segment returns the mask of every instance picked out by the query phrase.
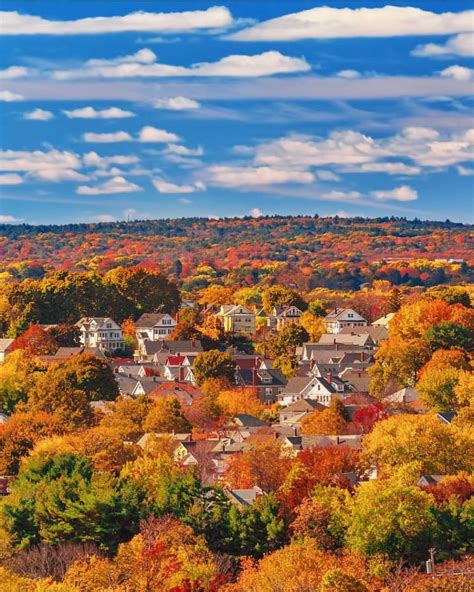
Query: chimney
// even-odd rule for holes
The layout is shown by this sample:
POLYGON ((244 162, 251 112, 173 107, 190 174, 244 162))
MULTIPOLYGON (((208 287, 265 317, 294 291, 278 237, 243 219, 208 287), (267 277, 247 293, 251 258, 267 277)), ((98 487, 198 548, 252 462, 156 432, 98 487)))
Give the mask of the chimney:
POLYGON ((365 353, 363 350, 360 355, 361 362, 364 362, 365 360, 365 353))
POLYGON ((314 358, 311 358, 310 363, 310 370, 312 371, 314 367, 315 363, 314 358))
POLYGON ((326 381, 330 384, 331 384, 332 380, 332 375, 329 371, 325 376, 326 381))
POLYGON ((191 346, 194 348, 196 345, 196 341, 194 340, 191 341, 191 346))
POLYGON ((336 444, 338 445, 340 444, 340 440, 339 436, 336 436, 336 444))
POLYGON ((252 370, 252 384, 254 387, 257 383, 257 371, 256 367, 253 367, 252 370))
POLYGON ((182 382, 184 381, 184 369, 181 365, 179 368, 179 381, 182 382))

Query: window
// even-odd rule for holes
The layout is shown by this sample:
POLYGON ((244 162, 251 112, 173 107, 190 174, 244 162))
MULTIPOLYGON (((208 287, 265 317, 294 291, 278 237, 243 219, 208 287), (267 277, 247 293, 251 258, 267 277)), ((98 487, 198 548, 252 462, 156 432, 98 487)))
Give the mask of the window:
POLYGON ((105 326, 109 329, 112 328, 112 324, 110 323, 109 323, 105 326))
POLYGON ((353 313, 348 313, 348 318, 353 318, 354 317, 353 313))

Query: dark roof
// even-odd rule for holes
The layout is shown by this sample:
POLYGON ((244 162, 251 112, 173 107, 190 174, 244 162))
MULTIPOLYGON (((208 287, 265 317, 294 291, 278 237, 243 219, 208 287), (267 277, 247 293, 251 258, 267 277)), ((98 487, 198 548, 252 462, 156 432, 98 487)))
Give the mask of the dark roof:
POLYGON ((135 326, 139 328, 142 327, 152 327, 162 319, 166 315, 163 313, 145 313, 140 316, 140 318, 136 321, 135 326))
POLYGON ((143 346, 147 355, 152 355, 156 353, 163 352, 174 354, 198 353, 203 351, 201 343, 199 340, 164 340, 156 341, 144 340, 143 346))
POLYGON ((240 368, 238 371, 239 378, 242 380, 237 382, 241 382, 246 386, 284 386, 288 383, 280 369, 262 369, 240 368), (263 377, 268 377, 272 380, 269 382, 265 382, 263 377))
POLYGON ((314 400, 310 399, 301 399, 297 401, 280 410, 280 413, 302 413, 308 411, 312 411, 316 409, 320 409, 321 410, 326 408, 325 406, 314 400))
POLYGON ((268 423, 256 417, 249 414, 241 413, 234 416, 234 420, 238 420, 242 425, 244 427, 259 427, 266 426, 268 423))

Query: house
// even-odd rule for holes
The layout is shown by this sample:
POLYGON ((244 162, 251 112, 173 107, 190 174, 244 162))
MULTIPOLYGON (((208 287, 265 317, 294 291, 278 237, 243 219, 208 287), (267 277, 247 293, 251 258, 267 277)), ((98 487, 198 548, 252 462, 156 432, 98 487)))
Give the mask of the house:
POLYGON ((200 340, 161 340, 157 341, 143 340, 138 345, 137 359, 141 362, 152 362, 157 365, 164 364, 168 355, 181 355, 196 354, 203 351, 200 340))
MULTIPOLYGON (((129 396, 136 397, 143 395, 147 395, 155 389, 157 385, 164 381, 158 377, 146 378, 144 377, 136 379, 136 382, 129 396)), ((120 389, 120 382, 119 387, 120 389)))
POLYGON ((44 354, 37 357, 47 363, 59 362, 63 362, 72 356, 83 354, 93 355, 100 358, 105 359, 106 357, 103 350, 96 347, 86 347, 82 346, 78 347, 59 347, 55 354, 49 355, 44 354))
POLYGON ((111 352, 118 349, 124 348, 125 344, 121 327, 112 319, 107 317, 82 317, 76 324, 80 332, 80 341, 83 346, 88 347, 97 348, 102 351, 111 352))
POLYGON ((225 333, 233 333, 247 335, 253 335, 256 330, 256 313, 241 305, 222 305, 216 315, 222 322, 225 333))
POLYGON ((0 340, 0 363, 4 362, 7 355, 11 352, 11 348, 14 341, 14 339, 2 338, 0 340))
POLYGON ((436 485, 441 482, 441 481, 447 477, 447 475, 425 474, 418 479, 417 485, 420 487, 424 487, 436 485))
POLYGON ((368 324, 367 320, 352 309, 348 308, 337 308, 337 307, 325 317, 324 321, 327 333, 337 334, 341 332, 344 327, 362 327, 368 324))
POLYGON ((267 317, 267 323, 269 327, 279 330, 283 327, 289 324, 294 323, 298 323, 302 314, 302 312, 298 307, 294 306, 289 306, 285 307, 273 307, 272 314, 267 317))
POLYGON ((301 399, 312 399, 326 406, 329 406, 333 398, 343 393, 346 388, 344 382, 337 377, 328 374, 325 378, 312 376, 308 377, 295 377, 291 378, 286 387, 278 397, 278 401, 281 405, 285 406, 301 399))
POLYGON ((286 378, 280 369, 272 369, 270 361, 253 356, 242 357, 240 356, 233 356, 236 363, 236 372, 235 381, 237 386, 244 388, 253 388, 257 390, 259 399, 266 404, 271 404, 276 402, 278 396, 283 390, 287 382, 286 378))
POLYGON ((301 361, 306 362, 308 361, 321 362, 325 363, 332 359, 339 359, 346 353, 370 354, 364 346, 351 344, 338 343, 337 340, 335 344, 327 345, 319 343, 314 343, 308 342, 303 344, 300 356, 301 361))
POLYGON ((371 336, 367 333, 359 333, 350 327, 348 327, 336 334, 328 333, 321 335, 318 344, 325 347, 330 346, 341 345, 358 346, 363 348, 368 351, 372 351, 375 347, 375 343, 371 336))
POLYGON ((295 420, 299 421, 308 414, 316 410, 322 410, 326 408, 325 406, 312 399, 301 399, 284 408, 279 411, 279 416, 280 424, 285 423, 294 423, 295 420))
POLYGON ((395 315, 395 313, 391 312, 376 320, 372 323, 372 326, 381 326, 387 328, 395 315))
POLYGON ((448 411, 446 412, 440 412, 436 413, 436 418, 442 423, 449 425, 456 416, 458 414, 454 411, 448 411))
POLYGON ((164 367, 163 376, 166 380, 174 380, 181 383, 182 382, 194 384, 195 380, 193 369, 193 364, 196 357, 195 355, 182 355, 179 354, 175 355, 169 355, 166 360, 164 367))
POLYGON ((425 411, 425 406, 419 394, 413 387, 409 386, 403 388, 396 392, 384 398, 384 402, 395 405, 404 407, 408 407, 416 411, 421 412, 425 411))
POLYGON ((177 383, 173 381, 168 381, 162 383, 155 387, 152 391, 147 394, 152 399, 171 397, 176 398, 183 405, 190 405, 197 399, 202 396, 202 392, 200 390, 189 384, 177 383))
POLYGON ((176 320, 173 317, 166 313, 145 313, 135 322, 137 339, 139 341, 143 340, 158 341, 169 338, 177 324, 176 320))
POLYGON ((386 326, 382 325, 368 325, 364 327, 359 327, 355 329, 351 327, 344 327, 341 332, 341 334, 350 334, 355 333, 359 335, 369 335, 374 343, 378 346, 382 340, 388 338, 388 331, 386 326))
POLYGON ((262 489, 257 486, 252 487, 254 488, 242 489, 230 489, 225 487, 223 491, 232 503, 240 507, 248 506, 253 504, 258 497, 265 495, 262 489))

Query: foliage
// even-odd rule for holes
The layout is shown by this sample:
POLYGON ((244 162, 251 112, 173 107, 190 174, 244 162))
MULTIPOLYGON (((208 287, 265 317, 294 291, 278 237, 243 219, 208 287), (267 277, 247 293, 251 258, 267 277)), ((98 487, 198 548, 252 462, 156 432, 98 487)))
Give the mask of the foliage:
POLYGON ((22 350, 29 356, 54 354, 57 348, 54 338, 45 331, 38 325, 31 325, 23 334, 15 339, 10 348, 13 351, 18 350, 22 350))
POLYGON ((106 473, 95 473, 92 469, 90 461, 79 455, 68 453, 46 456, 37 456, 24 465, 4 502, 3 511, 7 528, 14 536, 20 549, 42 541, 52 544, 72 539, 79 541, 91 541, 107 549, 114 549, 119 542, 129 537, 136 529, 139 511, 140 497, 139 491, 125 482, 121 482, 106 473))
POLYGON ((143 423, 143 429, 147 432, 164 433, 169 432, 186 433, 191 431, 192 427, 190 423, 186 418, 182 410, 181 405, 175 397, 166 397, 154 401, 143 423))
POLYGON ((363 451, 366 458, 384 473, 388 473, 400 466, 415 461, 419 462, 421 472, 429 474, 449 474, 462 470, 471 471, 474 465, 474 441, 472 434, 462 433, 454 426, 441 423, 434 415, 408 415, 400 414, 376 423, 371 433, 366 436, 363 441, 363 451))
POLYGON ((28 394, 40 375, 45 369, 43 365, 37 359, 29 357, 23 350, 17 350, 8 355, 4 363, 0 364, 0 398, 2 411, 9 413, 13 412, 19 402, 27 402, 28 394))
POLYGON ((229 382, 233 382, 235 378, 235 371, 236 365, 230 354, 221 352, 217 350, 209 350, 198 354, 195 359, 193 364, 193 368, 196 384, 201 385, 207 380, 213 378, 226 378, 229 382))
POLYGON ((471 329, 451 321, 444 321, 431 326, 423 335, 423 337, 432 351, 443 349, 457 348, 472 351, 474 348, 474 339, 471 329))
POLYGON ((307 435, 338 435, 344 433, 347 423, 344 417, 344 406, 335 396, 331 401, 330 406, 323 410, 316 410, 304 417, 301 423, 301 433, 307 435))

